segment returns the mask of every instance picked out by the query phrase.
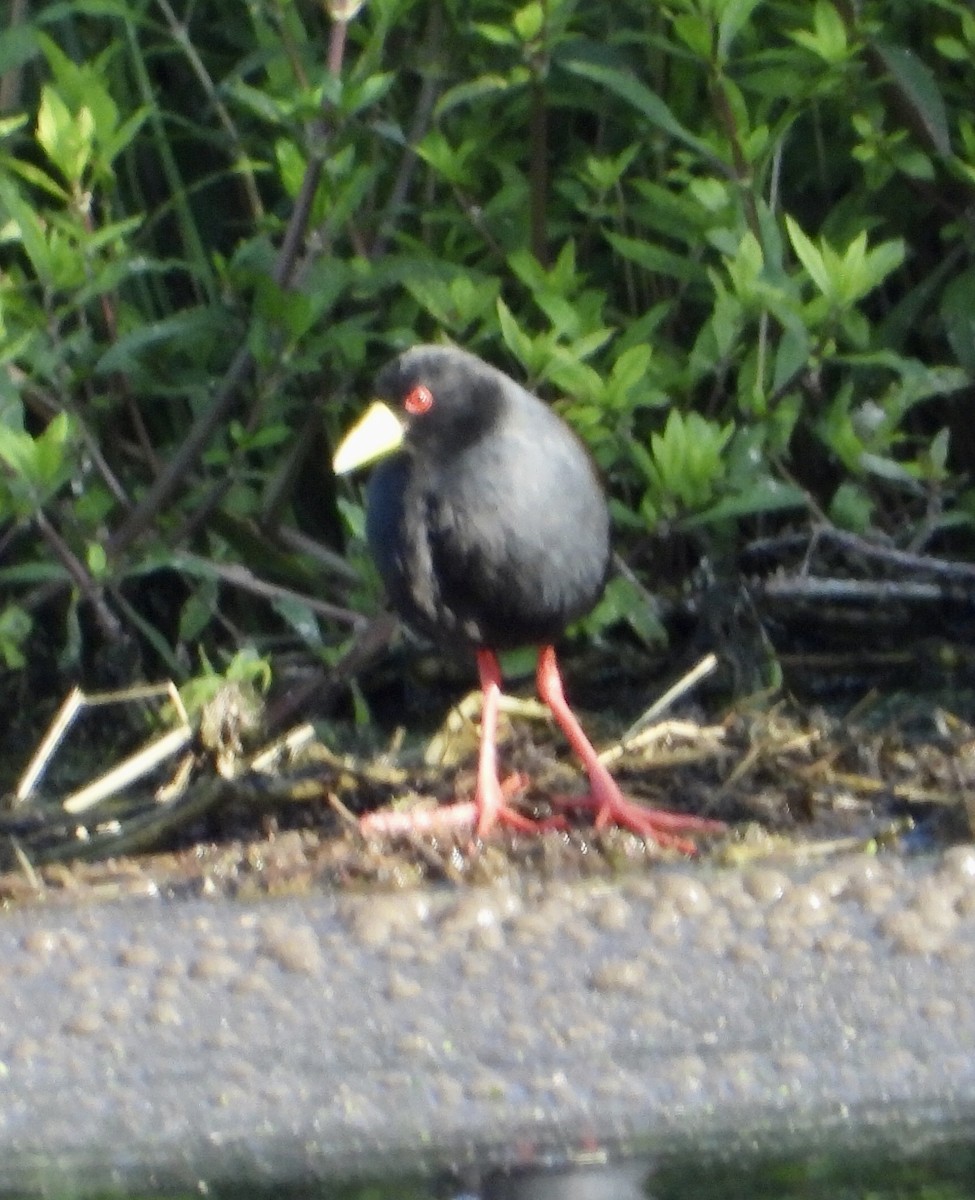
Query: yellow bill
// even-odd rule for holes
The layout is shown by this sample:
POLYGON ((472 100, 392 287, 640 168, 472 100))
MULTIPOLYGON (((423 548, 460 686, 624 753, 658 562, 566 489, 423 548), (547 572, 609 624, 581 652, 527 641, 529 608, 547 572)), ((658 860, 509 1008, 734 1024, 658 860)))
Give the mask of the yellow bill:
POLYGON ((398 449, 402 444, 405 433, 405 423, 385 402, 373 402, 360 419, 346 434, 335 451, 333 459, 333 469, 336 475, 341 475, 368 464, 398 449))

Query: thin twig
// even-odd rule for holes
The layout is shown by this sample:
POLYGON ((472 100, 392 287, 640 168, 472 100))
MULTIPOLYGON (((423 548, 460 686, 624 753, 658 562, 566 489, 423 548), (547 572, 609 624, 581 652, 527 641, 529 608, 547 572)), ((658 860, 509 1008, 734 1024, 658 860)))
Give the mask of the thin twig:
POLYGON ((63 810, 68 814, 77 815, 87 811, 149 773, 188 744, 194 735, 191 726, 181 726, 161 735, 88 784, 65 797, 62 803, 63 810))
MULTIPOLYGON (((765 596, 779 600, 796 600, 815 603, 828 602, 853 602, 867 604, 888 604, 894 602, 913 604, 928 604, 941 601, 953 590, 940 584, 901 580, 860 580, 825 578, 806 575, 800 578, 772 578, 755 586, 765 596)), ((970 598, 969 593, 958 591, 959 598, 970 598)))
POLYGON ((188 726, 188 717, 177 689, 171 681, 161 684, 146 684, 116 691, 86 694, 77 686, 71 689, 52 720, 46 732, 20 777, 14 796, 16 804, 21 804, 30 798, 53 756, 82 709, 166 696, 172 704, 183 726, 188 726))
POLYGON ((287 452, 262 490, 261 504, 257 518, 261 528, 270 533, 277 533, 281 514, 290 502, 297 479, 308 457, 320 442, 322 429, 322 415, 319 406, 310 404, 300 428, 289 444, 287 452))
POLYGON ((156 0, 166 19, 173 37, 185 54, 190 66, 207 97, 219 122, 229 138, 237 157, 236 166, 242 181, 252 219, 258 221, 264 217, 264 209, 252 170, 238 130, 227 109, 221 100, 218 91, 202 59, 191 40, 186 23, 178 20, 168 0, 156 0))
MULTIPOLYGON (((766 361, 768 346, 768 337, 770 314, 766 308, 760 313, 758 331, 756 365, 756 379, 759 386, 764 393, 765 385, 766 361)), ((777 213, 781 165, 785 136, 784 134, 778 141, 773 152, 768 204, 770 210, 773 214, 777 213)))
POLYGON ((548 266, 547 209, 548 205, 548 113, 545 86, 545 72, 542 66, 537 66, 532 80, 529 96, 529 177, 530 239, 533 256, 543 268, 548 266))
POLYGON ((321 543, 294 528, 286 526, 278 526, 274 531, 274 540, 290 551, 304 555, 319 563, 332 574, 351 584, 358 584, 360 580, 360 573, 350 566, 347 560, 321 543))
MULTIPOLYGON (((17 65, 9 69, 0 76, 0 115, 11 112, 18 106, 23 75, 23 65, 17 65)), ((28 6, 29 0, 13 0, 11 7, 9 21, 7 27, 8 31, 25 22, 28 12, 28 6)))
MULTIPOLYGON (((924 575, 960 583, 975 583, 975 563, 956 563, 953 559, 936 558, 930 554, 918 554, 878 541, 872 541, 848 530, 825 524, 814 529, 813 536, 815 543, 835 546, 853 556, 872 559, 876 562, 902 572, 909 571, 915 575, 924 575)), ((808 533, 784 533, 765 538, 756 538, 748 543, 748 553, 775 554, 808 551, 810 540, 808 533)))
POLYGON ((324 618, 347 624, 357 629, 365 627, 368 621, 362 614, 318 599, 280 585, 270 583, 258 577, 248 568, 240 564, 221 563, 184 552, 177 556, 176 562, 197 564, 210 574, 214 575, 226 583, 271 600, 281 600, 296 601, 324 618))
POLYGON ((818 536, 823 540, 834 544, 845 550, 879 561, 897 569, 929 574, 937 578, 975 583, 975 564, 964 562, 940 559, 932 556, 906 551, 872 542, 856 534, 827 525, 818 531, 818 536))
MULTIPOLYGON (((407 144, 402 156, 392 190, 378 225, 378 231, 369 256, 374 262, 385 255, 390 235, 406 199, 418 161, 416 146, 426 133, 440 86, 440 75, 428 65, 422 76, 422 83, 413 118, 407 137, 407 144)), ((429 64, 438 59, 443 24, 441 7, 435 4, 431 8, 420 58, 421 63, 429 64)))
POLYGON ((106 460, 96 438, 92 433, 82 415, 73 407, 57 399, 36 387, 28 375, 14 363, 6 363, 5 369, 11 382, 17 390, 26 408, 41 417, 45 423, 63 411, 67 412, 74 422, 84 448, 84 452, 90 459, 106 487, 120 506, 127 509, 131 507, 131 501, 122 484, 106 460))
MULTIPOLYGON (((239 401, 239 392, 254 367, 253 353, 245 343, 236 354, 209 404, 199 415, 186 438, 131 514, 108 541, 107 550, 110 557, 120 555, 155 518, 194 467, 217 429, 227 418, 239 401)), ((323 100, 322 114, 316 127, 302 183, 272 271, 272 278, 279 287, 286 287, 292 278, 300 247, 306 235, 313 201, 326 157, 327 125, 325 119, 330 101, 323 100)), ((345 44, 345 21, 336 21, 331 28, 329 51, 329 68, 337 72, 341 65, 341 52, 345 44)), ((197 512, 197 527, 214 508, 223 494, 222 485, 213 491, 197 512)))
MULTIPOLYGON (((299 194, 271 277, 280 288, 286 288, 293 284, 301 267, 299 249, 306 239, 315 195, 317 191, 326 156, 328 129, 323 112, 313 124, 310 138, 311 150, 299 194)), ((212 484, 203 499, 178 531, 174 540, 179 545, 193 539, 219 505, 234 483, 234 474, 229 470, 222 479, 212 484)), ((345 22, 336 20, 331 29, 328 55, 329 69, 337 78, 340 74, 342 55, 345 43, 345 22)), ((251 404, 245 425, 246 432, 253 432, 260 423, 263 402, 268 389, 264 388, 251 404)))
POLYGON ((397 619, 390 614, 384 613, 370 620, 364 628, 358 630, 350 647, 337 663, 326 670, 319 671, 309 680, 282 696, 268 707, 265 714, 265 728, 279 729, 292 721, 296 713, 305 711, 314 697, 319 709, 327 708, 350 681, 383 653, 394 635, 398 624, 397 619))
POLYGON ((228 417, 238 400, 239 391, 253 367, 253 354, 245 344, 237 353, 219 385, 209 405, 204 408, 192 426, 188 435, 130 515, 108 540, 106 547, 109 558, 115 558, 122 554, 157 516, 194 466, 216 430, 228 417))
POLYGON ((121 625, 106 603, 102 591, 80 559, 76 556, 48 519, 43 509, 38 509, 34 517, 35 524, 59 561, 85 598, 90 604, 103 633, 113 641, 118 639, 121 634, 121 625))
POLYGON ((685 695, 704 679, 717 669, 718 661, 716 654, 709 653, 680 679, 663 693, 626 731, 619 741, 624 751, 641 731, 659 717, 679 699, 685 695))

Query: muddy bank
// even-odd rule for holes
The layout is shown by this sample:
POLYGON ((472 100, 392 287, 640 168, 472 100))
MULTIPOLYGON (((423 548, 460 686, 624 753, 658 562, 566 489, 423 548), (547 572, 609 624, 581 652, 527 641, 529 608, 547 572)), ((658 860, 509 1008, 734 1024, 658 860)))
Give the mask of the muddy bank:
POLYGON ((776 1144, 809 1128, 946 1124, 975 1110, 975 1007, 975 848, 965 846, 917 861, 856 855, 816 869, 667 867, 615 881, 506 881, 481 889, 426 888, 387 894, 327 894, 252 902, 151 900, 25 908, 0 916, 0 1052, 5 1100, 0 1111, 0 1188, 34 1190, 70 1187, 192 1185, 246 1174, 254 1182, 329 1176, 394 1163, 504 1162, 605 1143, 656 1151, 745 1139, 776 1144))

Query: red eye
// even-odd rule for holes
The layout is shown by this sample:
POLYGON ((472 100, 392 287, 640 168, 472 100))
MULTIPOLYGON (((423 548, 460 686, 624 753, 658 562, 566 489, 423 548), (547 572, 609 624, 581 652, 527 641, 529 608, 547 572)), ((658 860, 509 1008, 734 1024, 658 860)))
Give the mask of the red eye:
POLYGON ((433 405, 434 401, 433 395, 429 388, 422 384, 414 387, 405 397, 404 404, 405 410, 412 415, 422 415, 429 411, 433 405))

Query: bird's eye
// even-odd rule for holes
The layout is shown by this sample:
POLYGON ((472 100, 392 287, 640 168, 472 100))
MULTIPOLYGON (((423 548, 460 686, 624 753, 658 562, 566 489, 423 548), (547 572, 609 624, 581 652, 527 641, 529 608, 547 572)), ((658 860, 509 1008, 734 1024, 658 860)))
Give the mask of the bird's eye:
POLYGON ((416 416, 423 415, 431 409, 435 400, 430 389, 424 385, 420 384, 411 389, 404 399, 404 407, 407 412, 416 416))

